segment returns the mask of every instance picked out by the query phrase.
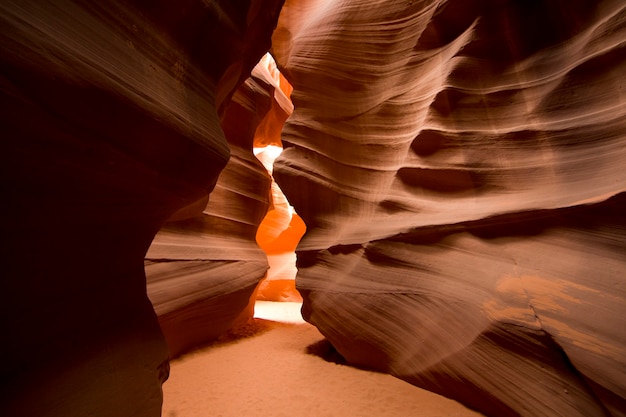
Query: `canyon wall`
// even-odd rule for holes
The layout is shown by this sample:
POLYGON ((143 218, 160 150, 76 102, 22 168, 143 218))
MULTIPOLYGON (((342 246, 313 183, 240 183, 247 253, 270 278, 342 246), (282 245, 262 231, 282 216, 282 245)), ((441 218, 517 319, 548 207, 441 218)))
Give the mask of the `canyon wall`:
POLYGON ((272 52, 294 89, 292 96, 295 110, 283 130, 284 151, 275 164, 274 176, 308 228, 299 246, 297 286, 304 298, 303 313, 350 363, 391 373, 410 382, 458 400, 490 416, 624 416, 626 408, 626 171, 626 7, 622 1, 527 2, 523 1, 308 1, 287 1, 274 34, 272 52))
MULTIPOLYGON (((295 111, 281 134, 286 149, 274 169, 277 181, 307 225, 307 234, 298 247, 298 287, 304 297, 303 313, 352 364, 386 371, 493 416, 624 416, 626 408, 626 196, 626 111, 624 85, 626 70, 626 7, 619 1, 363 1, 293 0, 286 3, 273 36, 273 53, 293 88, 295 111)), ((261 224, 265 211, 272 213, 269 175, 251 153, 252 146, 277 144, 276 124, 290 109, 273 83, 276 74, 249 73, 269 46, 282 1, 113 1, 104 6, 82 1, 5 1, 0 4, 0 49, 2 120, 0 179, 4 202, 0 213, 2 242, 0 416, 159 416, 162 382, 167 378, 169 358, 215 336, 249 313, 250 298, 269 265, 254 239, 260 224, 267 238, 258 242, 272 255, 288 252, 274 237, 304 228, 285 229, 284 213, 275 211, 274 223, 261 224)))
MULTIPOLYGON (((3 201, 0 217, 0 232, 2 236, 1 326, 0 416, 160 416, 162 383, 168 376, 167 348, 145 288, 144 257, 154 236, 167 218, 187 219, 201 210, 231 152, 219 123, 232 95, 269 47, 282 1, 212 2, 185 0, 178 2, 132 0, 98 3, 78 1, 4 1, 0 3, 0 49, 2 124, 0 176, 3 201)), ((252 164, 233 147, 234 160, 248 167, 252 164)), ((245 216, 255 218, 258 208, 245 216)))
POLYGON ((280 74, 270 56, 266 55, 253 69, 251 75, 234 94, 220 121, 230 149, 230 158, 210 195, 193 206, 185 208, 174 214, 157 234, 146 255, 145 265, 148 295, 153 303, 172 358, 201 344, 216 338, 234 326, 251 318, 258 285, 266 277, 269 266, 266 253, 257 243, 258 234, 274 242, 276 235, 288 227, 289 219, 280 217, 267 226, 266 214, 287 211, 278 209, 281 202, 270 190, 275 187, 266 166, 254 156, 253 148, 280 144, 280 129, 291 110, 291 103, 280 87, 280 74))

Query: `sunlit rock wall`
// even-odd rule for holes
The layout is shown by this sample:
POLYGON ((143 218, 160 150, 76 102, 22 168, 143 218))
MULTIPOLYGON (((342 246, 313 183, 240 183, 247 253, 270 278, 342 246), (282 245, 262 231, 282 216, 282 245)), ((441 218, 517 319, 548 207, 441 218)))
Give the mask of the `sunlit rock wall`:
POLYGON ((231 152, 220 127, 220 115, 231 95, 270 46, 270 35, 276 23, 281 1, 222 2, 184 1, 110 1, 105 3, 63 0, 0 1, 0 98, 1 102, 0 177, 2 200, 0 222, 2 277, 0 281, 2 342, 0 346, 0 416, 71 416, 160 416, 161 384, 168 374, 167 351, 155 314, 146 292, 144 257, 154 235, 169 216, 191 212, 212 189, 231 152))
POLYGON ((284 152, 275 164, 275 178, 308 227, 298 249, 298 289, 304 294, 304 317, 322 331, 349 362, 390 372, 411 382, 459 400, 491 416, 624 416, 626 408, 626 141, 626 5, 621 1, 364 1, 287 1, 274 36, 273 53, 283 73, 293 85, 294 112, 283 131, 284 152))
MULTIPOLYGON (((305 226, 300 217, 296 214, 280 188, 272 178, 271 186, 270 207, 265 217, 259 226, 256 236, 256 240, 267 256, 269 268, 265 278, 258 287, 257 299, 269 301, 292 301, 301 302, 302 298, 295 288, 296 262, 295 249, 305 230, 305 226)), ((254 143, 255 147, 254 152, 256 156, 262 163, 271 176, 273 172, 273 163, 282 150, 281 132, 284 124, 293 111, 293 105, 290 99, 292 88, 289 83, 279 71, 273 58, 269 53, 258 63, 267 69, 271 82, 275 87, 275 99, 269 113, 263 120, 256 132, 254 143)))
MULTIPOLYGON (((271 177, 265 166, 253 155, 253 146, 272 144, 271 134, 279 142, 280 128, 287 116, 281 105, 290 105, 276 81, 279 74, 269 55, 263 58, 234 95, 220 122, 231 150, 231 156, 208 200, 198 202, 202 207, 188 207, 175 214, 157 234, 146 256, 146 270, 149 296, 154 305, 172 357, 180 354, 204 342, 214 339, 239 322, 252 318, 256 289, 269 267, 267 255, 256 242, 257 232, 270 207, 275 211, 271 191, 271 177)), ((289 224, 283 224, 276 228, 278 233, 289 224)))

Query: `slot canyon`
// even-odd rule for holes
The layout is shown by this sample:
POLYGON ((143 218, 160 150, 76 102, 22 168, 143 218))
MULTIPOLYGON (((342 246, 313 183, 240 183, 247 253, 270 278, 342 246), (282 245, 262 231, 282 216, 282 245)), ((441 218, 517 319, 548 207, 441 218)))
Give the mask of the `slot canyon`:
POLYGON ((626 417, 626 4, 621 0, 406 0, 113 0, 103 3, 80 0, 3 0, 0 4, 2 251, 0 417, 160 417, 171 362, 252 320, 255 300, 302 302, 302 318, 315 327, 346 365, 382 373, 455 401, 484 416, 626 417))

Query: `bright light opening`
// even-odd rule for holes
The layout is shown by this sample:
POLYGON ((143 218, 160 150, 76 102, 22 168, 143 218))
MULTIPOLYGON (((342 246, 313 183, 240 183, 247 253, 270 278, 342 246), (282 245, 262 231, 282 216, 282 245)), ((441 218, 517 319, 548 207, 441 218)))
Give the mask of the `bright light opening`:
MULTIPOLYGON (((295 287, 296 267, 296 258, 295 249, 306 229, 305 224, 290 204, 280 188, 272 178, 270 201, 270 207, 264 219, 258 228, 256 238, 258 244, 266 253, 270 267, 264 280, 259 284, 255 309, 255 317, 284 322, 302 322, 300 311, 302 298, 295 287)), ((272 56, 268 53, 260 61, 253 71, 254 76, 260 77, 274 86, 274 95, 269 112, 261 122, 255 133, 254 146, 254 153, 272 176, 274 162, 280 155, 283 149, 280 135, 284 124, 293 111, 293 105, 290 99, 292 87, 278 70, 272 56)))
POLYGON ((255 306, 254 317, 260 319, 285 323, 302 324, 306 321, 302 318, 301 311, 302 302, 282 302, 257 300, 255 306))

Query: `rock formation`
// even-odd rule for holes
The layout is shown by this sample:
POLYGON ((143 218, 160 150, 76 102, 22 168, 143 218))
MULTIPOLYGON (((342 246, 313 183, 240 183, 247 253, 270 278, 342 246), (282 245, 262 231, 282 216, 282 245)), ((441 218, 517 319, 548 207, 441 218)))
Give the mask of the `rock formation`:
MULTIPOLYGON (((259 226, 256 239, 258 243, 265 253, 270 267, 265 280, 261 282, 257 294, 257 299, 269 301, 281 301, 302 302, 302 298, 295 287, 295 279, 297 270, 295 266, 296 260, 295 249, 306 229, 305 224, 287 200, 279 186, 272 179, 271 190, 271 197, 272 203, 271 208, 259 226)), ((273 163, 282 150, 282 146, 280 147, 270 145, 259 152, 257 156, 263 163, 271 175, 273 171, 273 163)))
MULTIPOLYGON (((285 149, 274 172, 279 184, 306 223, 308 232, 298 248, 298 287, 304 297, 303 312, 351 363, 381 370, 460 401, 491 416, 626 416, 626 173, 626 108, 623 89, 626 76, 626 7, 621 0, 532 2, 523 0, 340 1, 288 0, 273 36, 272 54, 293 86, 294 111, 282 133, 285 149)), ((0 1, 1 95, 2 281, 0 407, 1 416, 158 416, 162 381, 168 377, 168 354, 159 321, 173 356, 227 328, 243 315, 268 263, 254 239, 272 256, 288 252, 273 238, 303 231, 276 195, 270 203, 271 178, 251 153, 253 146, 278 144, 278 126, 290 111, 289 90, 275 72, 249 74, 269 47, 282 1, 162 1, 114 0, 104 5, 76 0, 0 1), (269 221, 260 224, 269 206, 269 221)))
POLYGON ((184 0, 180 2, 125 0, 107 2, 6 0, 0 3, 0 59, 2 94, 1 183, 3 200, 0 231, 2 235, 1 326, 2 330, 0 385, 0 416, 160 416, 161 384, 168 374, 167 350, 146 290, 143 259, 152 240, 164 221, 175 213, 180 218, 190 217, 212 189, 231 152, 219 123, 231 95, 270 46, 270 39, 282 1, 223 2, 184 0))
POLYGON ((172 358, 195 346, 216 338, 235 325, 252 317, 257 285, 265 277, 269 266, 267 255, 256 242, 260 234, 262 243, 273 242, 280 233, 289 226, 290 216, 271 222, 273 227, 259 227, 267 224, 267 214, 271 204, 270 213, 287 212, 286 201, 271 179, 266 167, 253 153, 253 147, 280 144, 280 129, 291 110, 291 103, 280 87, 279 73, 271 56, 267 55, 254 67, 251 75, 235 93, 220 122, 230 147, 231 156, 208 200, 201 200, 199 210, 188 207, 174 214, 156 236, 146 256, 146 268, 148 295, 154 306, 172 358))
POLYGON ((309 1, 287 1, 273 37, 273 55, 292 85, 295 110, 283 130, 284 151, 275 164, 275 178, 308 227, 299 247, 297 286, 304 298, 303 313, 351 363, 389 372, 415 384, 449 396, 491 416, 626 416, 626 173, 626 112, 624 83, 626 79, 626 7, 622 1, 529 2, 521 1, 309 1))
MULTIPOLYGON (((272 301, 302 301, 301 297, 295 288, 295 277, 296 273, 295 262, 295 248, 305 231, 305 225, 289 203, 280 188, 272 178, 271 189, 270 207, 257 231, 256 240, 265 253, 270 267, 266 276, 258 288, 257 299, 272 301)), ((292 88, 289 83, 279 71, 273 58, 269 53, 258 64, 267 69, 272 84, 276 87, 272 107, 257 129, 255 139, 255 155, 263 164, 270 175, 273 173, 273 164, 278 155, 282 152, 282 142, 280 138, 283 125, 293 111, 293 105, 290 99, 292 88)))

